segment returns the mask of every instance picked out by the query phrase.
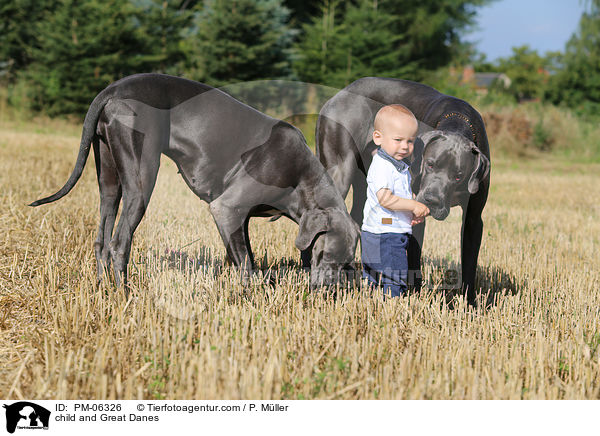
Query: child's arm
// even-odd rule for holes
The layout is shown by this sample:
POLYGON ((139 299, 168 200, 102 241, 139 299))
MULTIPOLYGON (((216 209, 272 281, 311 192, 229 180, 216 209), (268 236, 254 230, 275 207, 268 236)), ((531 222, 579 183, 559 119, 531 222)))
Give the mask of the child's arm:
MULTIPOLYGON (((413 226, 422 223, 425 219, 425 217, 422 217, 417 219, 413 217, 412 221, 411 222, 411 226, 413 226)), ((411 199, 416 200, 416 196, 413 192, 412 197, 413 198, 411 199)))
POLYGON ((429 214, 429 209, 423 204, 415 200, 402 198, 393 194, 392 191, 386 188, 382 188, 377 193, 377 198, 381 206, 389 210, 396 211, 407 211, 413 213, 413 218, 417 220, 423 218, 429 214))

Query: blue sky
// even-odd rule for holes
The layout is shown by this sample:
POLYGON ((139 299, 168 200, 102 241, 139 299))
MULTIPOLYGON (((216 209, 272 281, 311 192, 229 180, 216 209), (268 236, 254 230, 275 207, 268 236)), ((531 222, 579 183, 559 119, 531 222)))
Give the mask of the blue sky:
POLYGON ((511 47, 527 44, 542 55, 547 51, 564 50, 565 44, 576 29, 584 6, 582 0, 498 0, 492 4, 479 9, 477 24, 478 29, 467 35, 465 39, 476 43, 478 51, 485 53, 488 60, 494 60, 499 57, 511 56, 511 47))

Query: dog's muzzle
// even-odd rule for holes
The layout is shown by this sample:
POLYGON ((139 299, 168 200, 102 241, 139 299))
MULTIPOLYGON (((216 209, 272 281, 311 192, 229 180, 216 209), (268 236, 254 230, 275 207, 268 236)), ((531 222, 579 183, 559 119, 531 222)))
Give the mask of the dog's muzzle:
POLYGON ((327 288, 336 286, 345 287, 351 286, 356 280, 357 271, 352 264, 346 264, 341 267, 334 268, 336 267, 327 266, 320 268, 313 269, 311 272, 311 276, 310 283, 311 289, 315 289, 323 287, 327 288))

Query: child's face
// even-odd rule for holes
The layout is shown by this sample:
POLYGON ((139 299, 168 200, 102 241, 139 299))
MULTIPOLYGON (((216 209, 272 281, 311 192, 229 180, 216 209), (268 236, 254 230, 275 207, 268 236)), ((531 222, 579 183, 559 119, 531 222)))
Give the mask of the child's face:
POLYGON ((383 122, 380 129, 373 132, 373 140, 375 144, 379 146, 388 154, 397 160, 401 160, 412 155, 414 147, 414 142, 418 128, 416 120, 408 115, 402 114, 395 114, 392 116, 388 116, 383 122))

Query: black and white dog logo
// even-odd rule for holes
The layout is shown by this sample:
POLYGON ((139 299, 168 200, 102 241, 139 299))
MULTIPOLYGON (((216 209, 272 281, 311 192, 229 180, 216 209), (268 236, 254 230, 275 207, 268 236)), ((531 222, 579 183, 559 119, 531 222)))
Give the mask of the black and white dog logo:
POLYGON ((50 411, 34 403, 22 401, 22 402, 13 403, 12 405, 2 405, 6 410, 6 428, 9 433, 14 433, 16 429, 48 429, 50 416, 50 411))

